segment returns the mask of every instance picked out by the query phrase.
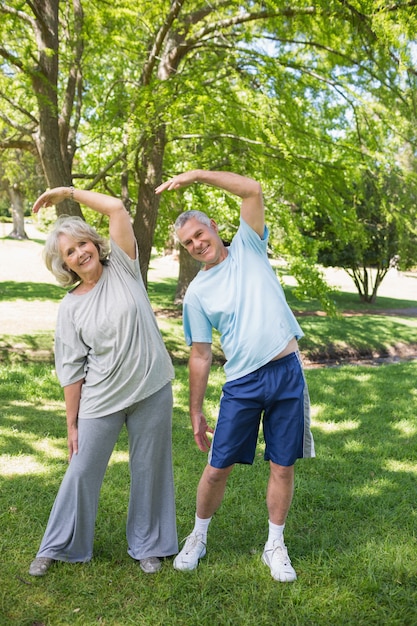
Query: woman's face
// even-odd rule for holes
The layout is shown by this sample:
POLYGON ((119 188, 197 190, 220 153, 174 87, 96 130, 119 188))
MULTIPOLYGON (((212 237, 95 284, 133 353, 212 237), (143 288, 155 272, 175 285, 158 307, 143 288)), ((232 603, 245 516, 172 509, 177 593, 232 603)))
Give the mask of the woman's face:
POLYGON ((82 280, 94 278, 96 274, 101 275, 102 267, 99 257, 98 251, 94 243, 90 239, 81 240, 75 239, 71 236, 62 233, 59 237, 59 244, 61 256, 66 267, 78 275, 82 280))

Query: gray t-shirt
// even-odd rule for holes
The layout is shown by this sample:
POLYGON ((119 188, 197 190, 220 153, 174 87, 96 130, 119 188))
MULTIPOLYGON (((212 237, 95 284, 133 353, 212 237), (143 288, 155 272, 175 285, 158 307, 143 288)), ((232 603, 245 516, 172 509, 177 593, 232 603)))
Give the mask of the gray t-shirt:
POLYGON ((163 341, 141 277, 138 258, 132 260, 111 240, 111 253, 98 282, 92 290, 80 296, 70 292, 64 297, 59 307, 55 337, 55 359, 57 375, 62 387, 72 384, 84 378, 78 415, 82 418, 98 418, 128 407, 153 394, 174 378, 174 370, 163 341))

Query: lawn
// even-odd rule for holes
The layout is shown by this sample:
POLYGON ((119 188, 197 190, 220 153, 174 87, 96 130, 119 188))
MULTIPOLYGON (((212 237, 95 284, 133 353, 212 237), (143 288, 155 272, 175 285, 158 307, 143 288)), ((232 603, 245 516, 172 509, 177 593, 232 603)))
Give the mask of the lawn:
MULTIPOLYGON (((0 468, 2 531, 0 535, 1 577, 0 624, 24 626, 105 625, 166 626, 315 626, 362 625, 413 626, 417 623, 417 558, 416 529, 417 361, 400 362, 376 367, 348 365, 305 369, 311 395, 317 459, 297 462, 295 499, 286 526, 286 542, 299 579, 291 585, 274 582, 260 558, 267 531, 265 496, 268 468, 262 459, 263 440, 260 434, 254 466, 236 467, 231 476, 222 507, 210 526, 207 555, 195 572, 186 574, 173 571, 171 559, 166 559, 160 573, 146 577, 126 552, 125 525, 128 492, 127 437, 123 431, 114 452, 103 485, 97 521, 94 558, 89 564, 55 564, 44 578, 30 578, 27 567, 37 551, 54 498, 66 467, 66 430, 62 394, 51 363, 52 336, 48 333, 18 337, 0 336, 3 356, 0 366, 1 447, 0 468)), ((186 356, 178 314, 166 315, 171 306, 172 283, 150 284, 150 296, 175 365, 173 442, 178 532, 180 541, 190 530, 194 514, 195 490, 207 457, 195 447, 189 423, 186 356)), ((301 345, 306 358, 318 350, 325 354, 331 344, 355 351, 369 347, 378 352, 400 343, 415 343, 417 318, 380 315, 331 318, 310 315, 299 319, 307 335, 301 345)), ((207 418, 214 424, 223 375, 220 353, 210 377, 206 406, 207 418)), ((351 309, 348 295, 343 294, 344 308, 351 309)), ((47 298, 56 297, 53 292, 43 294, 47 298)), ((408 306, 398 299, 396 307, 408 306)))
MULTIPOLYGON (((407 299, 378 298, 378 306, 373 312, 367 308, 362 313, 356 294, 340 292, 334 296, 339 315, 335 317, 317 315, 317 302, 313 301, 301 302, 295 298, 291 287, 286 287, 287 298, 292 307, 299 312, 299 321, 305 334, 300 343, 300 348, 306 363, 315 363, 331 359, 340 362, 353 358, 374 357, 401 354, 405 347, 411 346, 417 354, 417 319, 415 315, 416 301, 407 299), (384 310, 400 309, 404 312, 400 315, 385 315, 384 310), (350 311, 347 316, 342 315, 344 311, 350 311), (407 316, 407 309, 411 312, 407 316)), ((183 339, 181 313, 180 307, 173 304, 176 280, 172 278, 165 278, 149 284, 148 290, 153 307, 157 313, 159 325, 168 349, 175 363, 187 363, 188 351, 183 339)), ((53 360, 53 331, 30 332, 18 335, 2 335, 0 330, 0 357, 1 361, 53 360)), ((21 283, 9 281, 5 289, 0 287, 0 299, 12 302, 23 299, 30 302, 36 299, 54 303, 62 298, 62 289, 53 285, 30 283, 21 283)), ((224 363, 217 336, 214 345, 214 353, 219 364, 224 363)))

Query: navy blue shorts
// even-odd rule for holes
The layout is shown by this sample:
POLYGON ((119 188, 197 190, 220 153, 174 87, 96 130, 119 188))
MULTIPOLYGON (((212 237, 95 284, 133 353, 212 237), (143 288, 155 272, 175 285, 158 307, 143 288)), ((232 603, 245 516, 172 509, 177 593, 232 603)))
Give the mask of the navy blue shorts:
POLYGON ((280 465, 292 466, 297 458, 315 457, 314 443, 310 428, 310 405, 307 385, 298 353, 292 353, 280 359, 272 361, 252 373, 233 381, 226 382, 223 387, 218 418, 208 460, 210 465, 217 468, 225 468, 236 463, 252 464, 255 456, 261 418, 262 418, 265 447, 264 459, 280 465))

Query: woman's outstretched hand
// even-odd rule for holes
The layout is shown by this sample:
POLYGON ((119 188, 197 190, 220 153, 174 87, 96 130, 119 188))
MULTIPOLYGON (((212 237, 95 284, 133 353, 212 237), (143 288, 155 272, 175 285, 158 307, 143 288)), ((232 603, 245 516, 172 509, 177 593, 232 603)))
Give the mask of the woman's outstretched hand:
POLYGON ((35 214, 42 208, 52 206, 58 204, 66 199, 71 198, 71 187, 58 187, 46 191, 38 197, 33 206, 32 210, 35 214))

